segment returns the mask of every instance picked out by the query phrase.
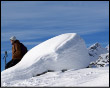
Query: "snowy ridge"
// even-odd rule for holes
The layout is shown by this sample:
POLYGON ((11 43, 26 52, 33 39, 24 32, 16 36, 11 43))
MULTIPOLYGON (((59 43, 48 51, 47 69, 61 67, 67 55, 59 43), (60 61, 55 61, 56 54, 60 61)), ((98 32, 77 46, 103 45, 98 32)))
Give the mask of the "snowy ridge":
POLYGON ((90 61, 87 49, 84 41, 80 36, 75 33, 66 33, 68 34, 63 34, 52 38, 36 46, 29 51, 22 59, 18 64, 2 72, 1 73, 1 84, 3 85, 4 81, 6 83, 9 81, 21 80, 30 78, 48 70, 52 70, 57 71, 65 69, 72 69, 74 70, 84 68, 88 66, 90 62, 90 61))

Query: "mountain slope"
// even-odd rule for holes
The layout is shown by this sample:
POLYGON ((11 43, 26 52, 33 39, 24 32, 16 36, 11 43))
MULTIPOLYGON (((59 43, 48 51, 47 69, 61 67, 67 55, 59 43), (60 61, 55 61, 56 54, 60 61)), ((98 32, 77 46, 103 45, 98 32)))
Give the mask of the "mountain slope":
POLYGON ((109 43, 105 48, 109 51, 109 43))
POLYGON ((99 57, 101 54, 105 54, 110 52, 105 48, 104 48, 98 43, 94 43, 96 44, 91 45, 88 49, 89 54, 91 59, 90 58, 91 62, 93 61, 96 61, 99 57))

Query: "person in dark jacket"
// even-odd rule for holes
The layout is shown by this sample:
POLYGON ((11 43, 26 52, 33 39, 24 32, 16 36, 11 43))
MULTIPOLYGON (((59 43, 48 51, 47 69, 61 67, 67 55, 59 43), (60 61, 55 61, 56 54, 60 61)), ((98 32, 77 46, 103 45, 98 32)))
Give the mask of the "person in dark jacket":
POLYGON ((22 55, 21 48, 19 40, 17 40, 15 36, 12 36, 10 39, 10 41, 12 45, 12 60, 7 63, 5 67, 6 69, 15 65, 21 60, 23 56, 22 55))

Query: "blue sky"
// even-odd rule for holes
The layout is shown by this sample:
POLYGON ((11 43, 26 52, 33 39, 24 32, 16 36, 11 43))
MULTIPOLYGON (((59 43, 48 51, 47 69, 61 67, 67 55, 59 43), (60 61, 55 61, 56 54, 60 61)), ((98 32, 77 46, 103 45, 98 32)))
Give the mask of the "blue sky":
POLYGON ((8 50, 8 54, 7 63, 10 59, 11 61, 11 47, 12 47, 10 43, 9 38, 14 35, 23 43, 27 46, 28 50, 32 48, 42 42, 52 37, 65 33, 77 33, 84 39, 87 46, 88 47, 93 44, 97 42, 98 42, 104 47, 108 45, 109 43, 109 1, 2 1, 1 4, 1 70, 4 70, 4 60, 2 60, 4 53, 4 51, 8 50))

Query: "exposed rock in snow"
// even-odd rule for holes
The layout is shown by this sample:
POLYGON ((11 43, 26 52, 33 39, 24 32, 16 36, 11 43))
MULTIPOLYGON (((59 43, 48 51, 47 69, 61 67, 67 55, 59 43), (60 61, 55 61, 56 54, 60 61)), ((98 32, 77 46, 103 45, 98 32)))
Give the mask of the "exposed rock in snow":
POLYGON ((109 45, 105 47, 107 48, 100 47, 102 46, 98 43, 95 44, 89 47, 89 54, 91 58, 91 62, 92 61, 89 66, 92 67, 104 67, 108 65, 109 65, 109 45))
POLYGON ((98 60, 96 60, 97 66, 101 66, 100 67, 102 66, 103 67, 107 65, 109 65, 109 53, 105 54, 102 54, 100 55, 98 60))
POLYGON ((109 65, 109 53, 105 53, 107 54, 103 54, 99 55, 98 59, 95 61, 90 63, 90 67, 104 67, 109 65))
POLYGON ((91 58, 91 62, 94 61, 96 61, 99 57, 99 55, 108 53, 108 50, 107 49, 102 47, 99 43, 94 43, 96 44, 91 45, 88 49, 89 54, 91 58))
POLYGON ((56 71, 66 69, 74 69, 72 70, 84 68, 88 66, 90 62, 90 60, 87 49, 85 45, 85 43, 81 37, 75 33, 66 33, 68 34, 63 34, 50 39, 36 46, 29 51, 22 59, 18 64, 6 70, 1 73, 1 81, 2 83, 5 82, 24 79, 30 78, 36 75, 48 70, 52 70, 56 71))
POLYGON ((106 48, 109 52, 109 43, 106 47, 106 48))

